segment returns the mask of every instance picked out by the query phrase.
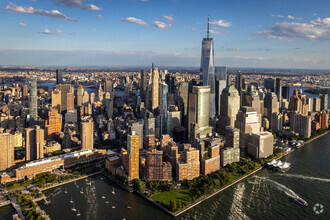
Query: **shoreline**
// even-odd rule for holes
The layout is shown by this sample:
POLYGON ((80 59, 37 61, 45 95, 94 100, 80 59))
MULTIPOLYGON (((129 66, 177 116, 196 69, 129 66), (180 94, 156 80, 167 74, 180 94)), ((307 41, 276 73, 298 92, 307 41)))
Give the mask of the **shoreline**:
MULTIPOLYGON (((199 199, 195 202, 174 213, 169 211, 165 207, 153 200, 141 194, 142 196, 167 213, 173 216, 174 217, 176 217, 180 215, 189 210, 195 206, 212 197, 217 194, 233 185, 256 173, 266 167, 264 166, 260 166, 262 167, 257 168, 250 173, 246 174, 241 177, 240 177, 231 183, 225 186, 224 186, 212 193, 199 199)), ((296 148, 284 154, 277 158, 277 160, 281 159, 282 157, 286 156, 296 150, 301 148, 307 144, 327 134, 329 134, 330 131, 326 131, 325 133, 321 134, 310 139, 306 141, 303 145, 298 148, 296 148)))

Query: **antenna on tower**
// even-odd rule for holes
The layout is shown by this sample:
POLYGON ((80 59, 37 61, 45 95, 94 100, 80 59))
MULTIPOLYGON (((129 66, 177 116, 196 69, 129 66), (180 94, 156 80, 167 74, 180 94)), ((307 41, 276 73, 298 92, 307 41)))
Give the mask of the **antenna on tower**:
POLYGON ((207 39, 209 39, 209 16, 208 14, 208 18, 207 29, 207 39))

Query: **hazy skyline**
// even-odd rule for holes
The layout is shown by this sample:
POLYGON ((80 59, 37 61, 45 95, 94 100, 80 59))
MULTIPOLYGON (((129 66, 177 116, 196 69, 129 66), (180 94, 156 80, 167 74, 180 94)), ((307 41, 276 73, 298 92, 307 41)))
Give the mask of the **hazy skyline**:
POLYGON ((109 0, 105 1, 89 0, 13 0, 0 2, 0 65, 23 65, 122 66, 140 66, 149 65, 153 62, 160 66, 187 66, 196 67, 200 66, 201 41, 206 35, 206 21, 209 14, 211 27, 210 35, 214 40, 215 65, 233 67, 330 69, 329 55, 330 47, 330 16, 328 10, 330 6, 330 2, 324 1, 290 0, 292 1, 274 0, 267 1, 257 0, 246 1, 186 0, 109 0))

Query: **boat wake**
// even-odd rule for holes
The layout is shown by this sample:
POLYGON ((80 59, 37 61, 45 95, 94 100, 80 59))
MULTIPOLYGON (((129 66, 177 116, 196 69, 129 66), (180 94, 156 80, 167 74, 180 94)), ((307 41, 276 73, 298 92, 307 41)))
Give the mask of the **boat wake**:
POLYGON ((245 189, 245 185, 242 183, 238 185, 237 186, 235 190, 232 203, 229 214, 228 219, 250 219, 243 211, 243 197, 245 189))
POLYGON ((290 177, 302 179, 315 181, 330 182, 330 179, 323 178, 313 177, 307 176, 296 174, 284 174, 285 176, 290 177))
POLYGON ((288 196, 294 199, 299 198, 300 198, 297 193, 296 193, 292 190, 284 185, 281 184, 275 181, 269 179, 267 180, 274 184, 277 188, 278 189, 283 192, 288 196))

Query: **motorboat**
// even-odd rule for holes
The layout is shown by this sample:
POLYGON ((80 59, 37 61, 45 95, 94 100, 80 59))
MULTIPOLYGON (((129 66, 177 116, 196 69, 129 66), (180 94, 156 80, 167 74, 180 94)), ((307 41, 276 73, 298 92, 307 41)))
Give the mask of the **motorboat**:
POLYGON ((303 206, 308 206, 308 204, 304 199, 297 197, 298 198, 294 198, 294 201, 303 206))
POLYGON ((111 193, 114 194, 115 194, 115 193, 114 186, 111 193))
POLYGON ((70 202, 71 203, 73 203, 72 196, 70 202))

